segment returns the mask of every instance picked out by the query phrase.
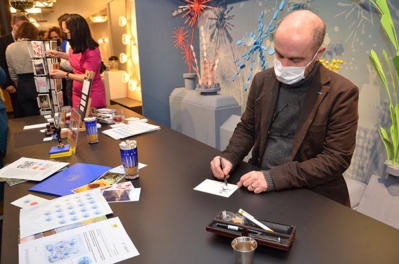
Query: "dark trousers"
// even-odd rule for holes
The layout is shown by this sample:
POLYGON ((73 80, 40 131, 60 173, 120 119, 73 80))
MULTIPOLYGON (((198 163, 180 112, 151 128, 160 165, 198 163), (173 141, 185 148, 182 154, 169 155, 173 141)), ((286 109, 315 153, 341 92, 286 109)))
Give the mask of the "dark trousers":
POLYGON ((17 91, 19 107, 20 107, 22 113, 22 117, 32 116, 40 114, 38 105, 37 100, 37 94, 33 72, 28 74, 18 74, 18 86, 17 91))
MULTIPOLYGON (((11 102, 13 109, 13 114, 14 118, 18 118, 23 117, 22 110, 18 101, 18 97, 17 93, 12 93, 14 94, 9 94, 10 96, 11 102)), ((6 92, 5 90, 2 92, 6 92)))

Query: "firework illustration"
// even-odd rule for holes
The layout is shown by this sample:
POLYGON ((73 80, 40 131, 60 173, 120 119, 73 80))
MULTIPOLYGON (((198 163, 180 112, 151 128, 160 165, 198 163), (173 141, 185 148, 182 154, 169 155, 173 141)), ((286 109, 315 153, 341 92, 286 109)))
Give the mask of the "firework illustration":
MULTIPOLYGON (((235 62, 238 66, 238 70, 236 74, 233 79, 233 82, 237 77, 246 66, 247 63, 250 63, 250 67, 245 86, 244 90, 247 91, 253 74, 253 70, 255 66, 257 59, 262 70, 268 69, 268 63, 266 57, 267 50, 270 56, 274 54, 274 49, 269 49, 269 46, 264 45, 266 38, 271 37, 280 21, 277 19, 283 10, 285 6, 285 1, 281 0, 279 7, 276 6, 274 14, 267 26, 263 23, 264 11, 262 11, 258 21, 259 23, 257 33, 252 32, 246 33, 246 37, 244 39, 237 42, 237 45, 241 45, 245 46, 249 48, 248 52, 247 52, 242 55, 240 60, 235 60, 235 62)), ((277 6, 277 0, 276 3, 277 6)))
POLYGON ((199 26, 200 18, 205 22, 205 16, 204 14, 208 9, 211 10, 216 8, 208 5, 207 4, 212 0, 185 0, 186 4, 185 6, 179 6, 177 10, 172 12, 172 16, 176 16, 182 14, 182 18, 184 19, 184 24, 189 26, 191 29, 191 39, 192 40, 188 41, 188 32, 184 30, 184 27, 179 27, 175 29, 173 33, 175 38, 174 45, 177 48, 182 50, 183 58, 189 69, 189 73, 192 73, 193 54, 190 45, 193 45, 195 33, 195 29, 199 26))
POLYGON ((182 50, 183 59, 188 66, 189 66, 189 71, 191 72, 192 53, 190 49, 190 45, 187 39, 188 31, 185 31, 184 27, 179 27, 174 30, 173 35, 174 33, 173 38, 175 39, 174 43, 174 47, 178 49, 182 50))
POLYGON ((375 10, 370 1, 360 0, 352 1, 352 3, 348 3, 338 2, 338 6, 346 8, 345 10, 334 17, 344 17, 345 21, 353 17, 353 22, 348 26, 347 31, 349 34, 345 41, 346 42, 350 42, 353 49, 355 47, 355 43, 358 38, 358 34, 363 34, 367 31, 365 30, 367 22, 371 23, 373 26, 373 18, 372 14, 375 10))
POLYGON ((232 43, 233 39, 229 32, 232 29, 233 25, 229 22, 228 21, 233 19, 235 15, 229 15, 229 14, 233 8, 233 6, 231 6, 228 10, 226 6, 221 6, 217 8, 219 9, 213 9, 211 14, 208 19, 214 23, 210 23, 209 28, 211 31, 210 37, 210 41, 215 43, 217 47, 221 42, 226 43, 226 38, 228 42, 228 43, 232 43))

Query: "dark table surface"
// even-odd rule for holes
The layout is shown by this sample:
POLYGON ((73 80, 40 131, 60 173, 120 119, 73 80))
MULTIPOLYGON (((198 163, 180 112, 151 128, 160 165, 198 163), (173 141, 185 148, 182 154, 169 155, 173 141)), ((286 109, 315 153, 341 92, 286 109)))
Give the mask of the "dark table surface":
MULTIPOLYGON (((140 178, 132 181, 135 186, 141 188, 140 202, 122 203, 112 203, 113 216, 118 216, 141 255, 122 262, 143 264, 166 263, 233 263, 233 252, 230 245, 232 239, 220 236, 206 231, 206 227, 218 213, 224 210, 237 212, 240 207, 259 219, 296 226, 296 237, 291 250, 287 252, 262 246, 256 249, 254 263, 399 263, 399 230, 393 228, 305 189, 291 190, 256 195, 240 188, 229 199, 192 190, 205 179, 213 179, 209 166, 210 161, 219 151, 161 125, 161 130, 133 137, 138 143, 139 162, 149 165, 140 171, 140 178)), ((26 133, 22 126, 45 122, 42 116, 9 120, 9 143, 6 159, 9 164, 21 157, 48 159, 48 151, 56 142, 42 142, 43 135, 35 130, 26 133), (28 133, 28 140, 22 144, 21 140, 26 139, 28 133)), ((5 185, 4 213, 1 264, 18 263, 18 248, 19 208, 9 203, 29 193, 49 199, 56 197, 27 191, 36 182, 27 182, 11 187, 5 185)), ((71 157, 57 159, 72 163, 83 162, 114 167, 121 164, 118 145, 118 141, 99 133, 99 144, 89 145, 83 131, 79 134, 77 153, 71 157)), ((253 169, 250 165, 243 163, 231 176, 229 183, 236 183, 242 174, 253 169)), ((128 116, 139 116, 135 113, 126 111, 128 116)), ((109 128, 106 124, 101 130, 109 128)))

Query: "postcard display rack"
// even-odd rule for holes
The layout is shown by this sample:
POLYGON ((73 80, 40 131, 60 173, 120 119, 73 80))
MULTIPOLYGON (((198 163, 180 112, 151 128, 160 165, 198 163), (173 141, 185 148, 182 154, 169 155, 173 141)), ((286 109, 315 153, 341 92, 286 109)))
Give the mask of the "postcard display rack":
POLYGON ((54 58, 46 55, 46 50, 57 50, 57 42, 49 40, 35 40, 29 42, 29 50, 33 66, 36 89, 38 93, 37 100, 41 115, 45 115, 60 112, 60 108, 64 105, 62 89, 62 80, 51 78, 49 74, 52 70, 60 69, 60 66, 58 58, 54 58))

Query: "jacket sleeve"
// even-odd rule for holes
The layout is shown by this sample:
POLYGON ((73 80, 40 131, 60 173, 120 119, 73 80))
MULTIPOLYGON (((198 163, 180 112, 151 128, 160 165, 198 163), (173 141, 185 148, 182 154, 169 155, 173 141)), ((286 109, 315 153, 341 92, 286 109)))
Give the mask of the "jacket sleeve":
POLYGON ((319 108, 318 112, 309 129, 298 152, 293 161, 274 168, 269 171, 275 185, 276 190, 301 187, 312 188, 334 180, 338 177, 341 177, 343 172, 348 168, 355 148, 358 117, 358 103, 359 91, 357 86, 345 79, 345 80, 333 85, 341 86, 337 87, 332 86, 331 90, 323 102, 324 106, 319 108))
POLYGON ((256 100, 259 96, 259 91, 263 85, 263 77, 258 72, 255 76, 252 82, 248 96, 246 108, 244 112, 241 117, 241 121, 237 125, 230 140, 228 145, 221 155, 224 158, 230 161, 234 169, 240 161, 247 155, 253 146, 256 138, 257 137, 256 130, 255 104, 256 100))
POLYGON ((11 79, 8 71, 8 67, 6 59, 6 50, 7 46, 5 42, 5 38, 3 36, 1 40, 0 38, 0 67, 2 67, 6 74, 6 81, 2 84, 2 88, 6 89, 5 88, 11 85, 14 85, 14 83, 11 79))
POLYGON ((6 80, 6 76, 5 72, 1 66, 0 69, 0 85, 4 83, 6 80))
MULTIPOLYGON (((14 84, 18 79, 18 77, 14 68, 13 63, 13 59, 11 55, 10 49, 7 48, 6 50, 7 66, 9 75, 8 77, 12 82, 11 86, 12 85, 14 85, 14 84)), ((4 87, 7 87, 5 84, 4 87)))

